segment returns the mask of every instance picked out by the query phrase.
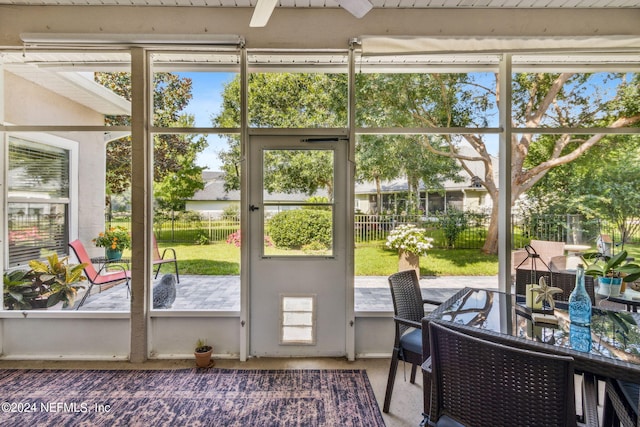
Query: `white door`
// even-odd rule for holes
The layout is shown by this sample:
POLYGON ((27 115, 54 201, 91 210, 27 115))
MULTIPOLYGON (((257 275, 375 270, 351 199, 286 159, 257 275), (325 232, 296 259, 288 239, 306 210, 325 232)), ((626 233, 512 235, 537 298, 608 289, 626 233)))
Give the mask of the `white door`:
POLYGON ((347 139, 328 137, 271 136, 252 136, 249 142, 249 228, 248 239, 250 243, 249 280, 250 355, 282 357, 295 356, 341 356, 346 354, 347 305, 346 250, 347 216, 346 207, 347 139))

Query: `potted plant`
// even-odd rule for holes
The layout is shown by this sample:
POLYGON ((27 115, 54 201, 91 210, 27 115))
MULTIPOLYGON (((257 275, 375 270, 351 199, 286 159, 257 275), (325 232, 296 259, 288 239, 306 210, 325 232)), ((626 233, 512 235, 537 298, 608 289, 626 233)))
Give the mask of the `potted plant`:
POLYGON ((121 226, 118 226, 110 228, 104 232, 101 232, 98 237, 93 239, 93 243, 98 247, 105 247, 105 255, 108 260, 119 260, 122 256, 123 250, 131 247, 131 237, 128 230, 121 226))
POLYGON ((5 273, 3 278, 4 286, 4 302, 7 309, 49 308, 63 301, 63 309, 74 305, 78 289, 85 287, 79 283, 87 279, 83 275, 84 264, 69 264, 68 257, 60 258, 54 253, 47 257, 46 262, 34 260, 29 261, 30 271, 18 270, 5 273))
POLYGON ((211 359, 213 348, 212 346, 206 344, 206 341, 202 339, 198 339, 195 349, 194 353, 196 361, 196 365, 201 368, 206 368, 214 365, 211 359))
POLYGON ((426 236, 426 230, 415 225, 411 224, 403 224, 394 228, 388 235, 386 245, 387 247, 398 251, 399 259, 399 271, 415 269, 418 279, 420 276, 419 257, 427 255, 427 250, 433 247, 432 243, 434 239, 426 236))
POLYGON ((640 266, 636 264, 627 261, 628 252, 624 250, 613 256, 604 255, 600 253, 583 254, 583 259, 587 265, 584 273, 598 279, 598 294, 606 296, 616 296, 620 294, 622 282, 631 282, 640 278, 640 266), (588 264, 587 260, 593 260, 592 264, 588 264))

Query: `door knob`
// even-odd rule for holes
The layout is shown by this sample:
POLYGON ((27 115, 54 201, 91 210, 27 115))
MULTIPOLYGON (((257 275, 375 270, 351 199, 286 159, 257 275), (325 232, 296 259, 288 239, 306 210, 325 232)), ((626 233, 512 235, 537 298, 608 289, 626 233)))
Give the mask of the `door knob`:
POLYGON ((256 206, 252 204, 249 208, 251 212, 259 210, 259 207, 256 206))

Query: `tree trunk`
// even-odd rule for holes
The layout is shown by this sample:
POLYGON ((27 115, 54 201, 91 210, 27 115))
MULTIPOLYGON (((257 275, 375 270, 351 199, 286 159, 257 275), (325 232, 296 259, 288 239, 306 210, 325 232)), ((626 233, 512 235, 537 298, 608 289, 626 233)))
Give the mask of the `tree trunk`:
POLYGON ((484 246, 483 245, 482 251, 487 254, 498 254, 498 224, 499 216, 497 191, 494 197, 492 193, 492 206, 489 225, 484 246))

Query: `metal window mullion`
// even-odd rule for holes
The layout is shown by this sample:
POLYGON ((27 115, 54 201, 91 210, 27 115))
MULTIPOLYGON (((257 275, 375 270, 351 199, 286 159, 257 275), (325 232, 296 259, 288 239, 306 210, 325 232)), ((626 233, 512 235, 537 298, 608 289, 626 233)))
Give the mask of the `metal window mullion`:
POLYGON ((499 103, 499 111, 500 125, 504 129, 499 138, 499 176, 498 229, 499 289, 504 292, 510 291, 511 257, 511 172, 512 144, 511 146, 512 131, 512 54, 504 54, 500 62, 499 81, 499 90, 502 98, 499 103))

